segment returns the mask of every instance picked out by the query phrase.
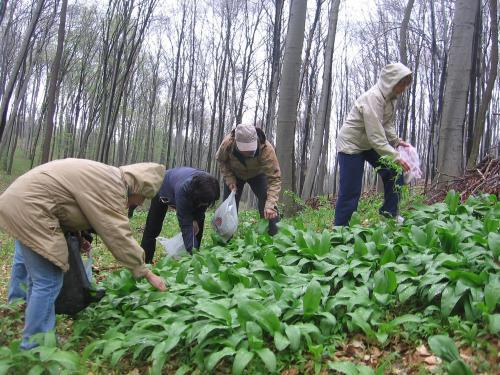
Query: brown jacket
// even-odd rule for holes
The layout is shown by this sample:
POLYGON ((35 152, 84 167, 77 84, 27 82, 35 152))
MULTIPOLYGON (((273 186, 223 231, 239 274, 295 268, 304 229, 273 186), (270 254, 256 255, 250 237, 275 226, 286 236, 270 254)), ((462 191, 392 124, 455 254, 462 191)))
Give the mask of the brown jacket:
POLYGON ((68 231, 77 231, 92 228, 100 236, 115 258, 132 271, 135 277, 142 277, 147 271, 144 265, 144 252, 132 235, 127 215, 127 206, 128 194, 139 194, 151 199, 156 193, 164 179, 165 167, 154 163, 140 163, 118 168, 89 160, 79 159, 63 159, 44 164, 33 169, 16 179, 0 197, 0 226, 18 240, 63 270, 68 271, 68 252, 64 234, 68 231))
POLYGON ((266 139, 265 135, 261 129, 257 128, 257 132, 259 144, 259 151, 255 158, 244 158, 244 164, 235 152, 235 145, 234 130, 224 138, 216 154, 216 159, 220 166, 226 184, 236 184, 236 178, 243 180, 247 180, 263 173, 267 176, 267 198, 265 208, 274 208, 278 201, 281 188, 281 174, 279 165, 274 148, 266 139))

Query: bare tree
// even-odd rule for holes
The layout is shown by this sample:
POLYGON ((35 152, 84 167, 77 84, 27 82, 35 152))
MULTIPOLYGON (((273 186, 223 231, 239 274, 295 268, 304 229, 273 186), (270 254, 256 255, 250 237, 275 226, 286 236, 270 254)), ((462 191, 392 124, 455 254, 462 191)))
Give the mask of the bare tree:
POLYGON ((11 71, 5 91, 4 91, 0 105, 0 141, 2 138, 7 119, 7 115, 9 107, 9 103, 20 71, 21 66, 25 60, 30 46, 31 41, 33 36, 45 2, 45 0, 38 0, 36 7, 33 12, 31 20, 24 34, 22 44, 11 71))
POLYGON ((438 179, 439 183, 445 183, 462 174, 463 170, 463 130, 466 111, 466 104, 468 88, 468 82, 463 78, 469 76, 471 67, 472 41, 474 33, 474 21, 479 4, 479 0, 457 0, 453 22, 453 30, 451 38, 451 45, 449 54, 448 71, 444 95, 443 112, 441 121, 440 138, 438 153, 438 179))
POLYGON ((65 29, 67 5, 67 0, 62 0, 60 14, 60 18, 58 31, 57 46, 56 53, 52 65, 50 74, 49 87, 47 99, 47 110, 45 134, 42 152, 41 164, 45 163, 49 161, 50 147, 52 139, 52 135, 54 126, 54 115, 56 104, 56 99, 57 85, 59 81, 59 75, 65 35, 65 29))
POLYGON ((476 124, 474 130, 474 135, 471 150, 468 161, 467 168, 471 168, 476 164, 479 153, 479 145, 483 136, 486 114, 491 101, 493 89, 495 85, 498 68, 498 35, 497 0, 489 0, 490 14, 490 20, 491 24, 490 28, 491 42, 491 54, 490 65, 486 88, 482 98, 476 120, 476 124))
POLYGON ((277 138, 277 156, 281 167, 282 179, 282 194, 285 204, 285 214, 289 214, 293 212, 292 202, 288 196, 283 194, 285 191, 294 192, 294 182, 295 156, 294 150, 295 132, 297 117, 297 101, 299 86, 301 58, 304 36, 307 1, 301 1, 295 0, 291 2, 290 11, 290 15, 287 35, 285 45, 282 76, 281 80, 280 89, 278 115, 277 138))
MULTIPOLYGON (((313 144, 318 145, 324 143, 328 145, 329 134, 325 130, 329 121, 328 115, 331 104, 332 66, 333 52, 335 41, 338 17, 340 0, 334 0, 331 6, 329 16, 329 24, 327 40, 324 55, 324 64, 322 90, 316 124, 315 135, 313 144)), ((315 176, 317 171, 321 153, 328 150, 316 146, 312 148, 311 156, 302 192, 302 198, 306 198, 311 196, 315 176)))

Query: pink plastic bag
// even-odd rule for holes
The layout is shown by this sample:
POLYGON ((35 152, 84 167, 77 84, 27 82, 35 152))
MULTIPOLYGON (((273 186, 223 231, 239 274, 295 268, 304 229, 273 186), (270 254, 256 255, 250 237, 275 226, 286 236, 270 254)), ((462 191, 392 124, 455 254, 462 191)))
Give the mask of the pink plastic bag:
POLYGON ((410 168, 410 171, 403 174, 405 184, 407 184, 418 179, 422 178, 422 173, 420 167, 420 160, 417 151, 414 147, 410 145, 409 147, 399 146, 397 148, 402 160, 409 164, 410 168))

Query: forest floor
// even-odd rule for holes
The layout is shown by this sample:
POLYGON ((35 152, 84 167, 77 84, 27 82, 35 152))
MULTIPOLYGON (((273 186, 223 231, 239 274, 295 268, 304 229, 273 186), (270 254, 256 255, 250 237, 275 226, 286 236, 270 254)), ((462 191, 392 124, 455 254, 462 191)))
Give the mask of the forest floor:
MULTIPOLYGON (((403 324, 396 329, 391 331, 387 339, 381 339, 379 335, 382 331, 383 324, 373 323, 372 329, 355 320, 341 318, 342 312, 337 317, 336 327, 327 335, 322 324, 312 318, 311 322, 320 327, 320 333, 302 333, 301 349, 294 353, 288 353, 288 349, 279 352, 273 349, 276 356, 274 366, 272 359, 259 352, 261 363, 254 360, 247 368, 248 373, 267 373, 274 370, 284 375, 328 373, 363 374, 407 374, 452 373, 449 361, 443 360, 429 346, 429 338, 437 334, 450 336, 457 346, 461 360, 476 374, 500 374, 500 340, 498 332, 492 334, 491 327, 479 314, 473 320, 467 319, 467 312, 457 306, 450 316, 441 314, 438 309, 443 309, 443 297, 441 303, 430 303, 425 310, 419 307, 419 299, 409 299, 410 305, 400 303, 401 295, 399 289, 389 292, 398 296, 398 300, 380 300, 378 295, 370 295, 371 303, 378 299, 377 304, 386 304, 392 308, 375 309, 371 320, 379 310, 386 315, 383 320, 401 316, 410 317, 408 324, 403 324), (411 319, 418 319, 421 323, 412 325, 411 319)), ((132 374, 155 373, 154 353, 146 348, 145 352, 137 354, 129 347, 114 360, 111 354, 120 352, 120 348, 114 336, 110 335, 110 328, 106 328, 106 316, 101 317, 96 313, 104 311, 112 321, 114 313, 129 314, 126 307, 117 307, 125 309, 113 311, 112 294, 117 302, 123 299, 120 288, 110 292, 110 300, 104 303, 100 310, 92 308, 80 320, 64 316, 57 316, 57 333, 62 350, 56 349, 46 340, 47 350, 28 357, 17 349, 22 329, 23 305, 9 306, 5 304, 14 241, 4 233, 0 232, 0 325, 2 332, 0 336, 0 373, 20 373, 30 368, 36 373, 57 373, 61 372, 95 374, 132 374), (71 353, 83 353, 84 360, 73 357, 71 353), (97 349, 100 341, 105 341, 101 349, 97 349)), ((410 224, 398 227, 382 219, 376 209, 381 205, 381 196, 375 193, 364 194, 359 206, 358 226, 352 228, 361 236, 364 229, 372 231, 370 236, 382 235, 399 244, 402 238, 413 239, 418 233, 411 223, 416 223, 419 219, 414 212, 426 212, 425 197, 420 191, 410 191, 405 194, 401 206, 402 215, 410 218, 410 224), (384 228, 385 233, 379 235, 374 228, 384 228), (394 230, 394 241, 389 230, 394 230)), ((266 234, 255 237, 262 224, 253 210, 240 212, 240 228, 233 245, 226 250, 216 242, 209 224, 214 212, 208 212, 202 248, 208 249, 200 254, 211 261, 212 257, 207 251, 213 251, 216 266, 208 264, 208 267, 223 267, 226 261, 230 261, 232 256, 242 249, 241 257, 246 258, 248 253, 252 251, 267 265, 275 262, 253 245, 259 243, 262 249, 273 246, 266 234)), ((285 231, 303 228, 306 246, 308 240, 305 235, 327 233, 334 243, 337 233, 332 227, 333 210, 328 198, 319 198, 308 202, 296 218, 282 220, 284 224, 291 227, 285 231)), ((127 284, 131 276, 123 274, 111 255, 99 240, 94 243, 94 262, 93 271, 97 282, 112 288, 116 283, 127 284)), ((159 373, 207 373, 207 368, 200 367, 200 363, 210 367, 206 358, 201 360, 195 355, 197 348, 191 344, 189 357, 181 352, 173 353, 159 373), (194 362, 187 363, 185 358, 189 358, 194 362)), ((156 268, 167 280, 177 298, 182 298, 184 291, 175 292, 179 287, 176 283, 184 263, 165 261, 163 252, 158 248, 155 257, 156 268)), ((476 208, 481 212, 491 206, 490 210, 496 210, 491 219, 496 232, 498 228, 498 204, 488 200, 489 203, 473 203, 472 208, 466 205, 464 211, 473 221, 476 208)), ((145 208, 137 210, 131 223, 135 237, 140 240, 143 231, 147 212, 145 208)), ((211 368, 214 373, 237 373, 231 360, 222 356, 211 368)), ((267 325, 258 320, 261 327, 254 327, 257 331, 257 344, 251 340, 248 349, 253 345, 274 347, 268 342, 267 325)), ((175 235, 178 231, 174 212, 168 212, 161 236, 168 237, 175 235)), ((478 274, 488 273, 491 281, 498 276, 499 263, 497 255, 493 265, 478 274)), ((190 272, 196 272, 198 257, 186 264, 190 272)), ((438 207, 433 215, 445 221, 442 210, 445 205, 438 207)), ((498 288, 495 304, 491 313, 499 313, 498 288)), ((10 181, 0 175, 0 186, 7 186, 10 181)), ((280 264, 294 256, 277 257, 280 264)), ((147 287, 141 284, 138 290, 132 293, 137 298, 136 294, 147 287)), ((359 309, 346 315, 353 316, 364 311, 359 309)), ((483 169, 479 169, 480 176, 489 176, 483 169)), ((470 224, 470 229, 480 224, 480 220, 470 224)), ((212 345, 208 340, 201 345, 198 339, 199 346, 212 345)), ((377 273, 370 276, 369 282, 378 277, 377 273)), ((124 301, 124 306, 128 303, 137 304, 136 298, 131 302, 124 301)), ((262 266, 257 266, 255 274, 261 272, 262 266)), ((398 284, 404 280, 398 272, 398 284)), ((134 323, 130 328, 132 332, 138 323, 134 323)), ((284 235, 278 242, 287 241, 284 235)), ((288 324, 298 319, 291 317, 288 324)), ((350 246, 351 241, 347 241, 344 246, 350 246)), ((447 203, 450 210, 454 203, 447 203)), ((238 310, 238 322, 242 320, 238 310)), ((253 263, 248 263, 248 267, 254 267, 253 263)), ((216 297, 221 301, 227 301, 221 297, 216 297)), ((480 187, 471 193, 481 191, 480 187)), ((464 301, 461 297, 457 305, 464 301)), ((350 273, 336 281, 346 278, 350 273)), ((205 351, 205 355, 214 354, 205 351)), ((494 166, 490 162, 489 169, 494 166)), ((190 278, 189 273, 185 282, 190 278)))

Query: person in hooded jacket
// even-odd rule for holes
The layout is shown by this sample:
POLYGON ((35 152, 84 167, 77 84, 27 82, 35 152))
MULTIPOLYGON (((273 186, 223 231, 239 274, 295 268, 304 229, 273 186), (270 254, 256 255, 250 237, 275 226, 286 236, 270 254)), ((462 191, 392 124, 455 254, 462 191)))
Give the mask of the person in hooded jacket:
MULTIPOLYGON (((175 209, 185 248, 190 255, 194 249, 198 249, 202 240, 206 208, 213 206, 220 196, 220 187, 217 179, 205 171, 189 167, 179 167, 167 170, 162 184, 157 195, 152 199, 146 222, 141 245, 144 250, 146 263, 152 263, 155 251, 156 237, 160 234, 168 207, 175 209)), ((129 211, 129 218, 133 213, 133 207, 129 211)))
POLYGON ((406 147, 411 146, 399 138, 396 134, 393 124, 396 100, 411 84, 412 72, 404 65, 400 63, 388 64, 382 69, 378 82, 361 96, 357 98, 342 127, 337 138, 337 146, 340 178, 338 199, 336 204, 334 225, 341 226, 347 225, 354 211, 356 211, 361 192, 365 160, 375 167, 381 167, 378 172, 384 183, 384 202, 380 210, 381 215, 398 218, 398 209, 399 197, 395 185, 403 185, 403 177, 396 178, 396 172, 382 167, 379 161, 382 156, 389 156, 397 163, 401 165, 404 171, 409 171, 409 166, 400 156, 396 149, 399 145, 406 147))
POLYGON ((258 206, 260 217, 269 220, 268 234, 274 235, 278 232, 277 224, 279 220, 277 205, 281 188, 281 172, 274 148, 267 139, 263 131, 251 124, 239 124, 223 140, 216 154, 216 159, 219 164, 225 182, 224 191, 224 200, 229 196, 230 192, 235 192, 237 208, 245 185, 247 182, 258 199, 258 206))
POLYGON ((27 302, 21 349, 31 349, 39 344, 31 337, 36 334, 53 330, 55 326, 55 301, 62 287, 64 272, 68 271, 68 250, 65 236, 66 232, 77 232, 91 228, 101 237, 104 243, 119 262, 132 271, 135 278, 146 278, 151 285, 162 291, 167 290, 164 281, 146 268, 144 261, 144 253, 132 235, 126 211, 129 206, 141 204, 147 198, 152 198, 159 189, 164 176, 164 166, 153 163, 140 163, 118 168, 89 160, 79 159, 63 159, 44 164, 29 171, 15 180, 0 196, 0 226, 15 238, 15 251, 20 253, 28 278, 27 302))

